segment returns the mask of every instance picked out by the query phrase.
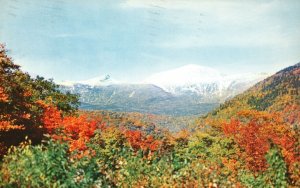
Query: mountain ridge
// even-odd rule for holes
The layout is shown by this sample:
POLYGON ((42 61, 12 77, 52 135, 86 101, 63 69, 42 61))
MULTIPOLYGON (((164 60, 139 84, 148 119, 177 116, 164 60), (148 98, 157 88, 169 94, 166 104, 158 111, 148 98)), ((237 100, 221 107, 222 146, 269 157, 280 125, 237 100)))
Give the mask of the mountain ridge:
MULTIPOLYGON (((155 83, 148 82, 134 83, 123 83, 114 80, 109 76, 104 76, 93 79, 65 84, 61 86, 62 90, 68 92, 80 94, 81 108, 83 109, 124 111, 131 112, 135 111, 143 113, 148 113, 170 115, 194 115, 205 114, 217 106, 224 101, 247 89, 263 77, 263 74, 256 77, 250 74, 234 75, 227 77, 228 83, 222 83, 223 76, 218 72, 210 68, 194 65, 188 65, 177 69, 169 70, 173 76, 169 75, 162 75, 168 77, 168 82, 172 81, 172 79, 179 75, 180 70, 184 70, 179 79, 188 78, 185 80, 181 80, 179 85, 178 82, 174 81, 175 84, 167 88, 155 83), (206 74, 206 70, 211 71, 206 74), (201 73, 207 75, 197 75, 201 73), (201 81, 202 77, 206 79, 201 81), (197 77, 193 78, 195 74, 197 77)), ((165 81, 161 78, 157 80, 165 81)))

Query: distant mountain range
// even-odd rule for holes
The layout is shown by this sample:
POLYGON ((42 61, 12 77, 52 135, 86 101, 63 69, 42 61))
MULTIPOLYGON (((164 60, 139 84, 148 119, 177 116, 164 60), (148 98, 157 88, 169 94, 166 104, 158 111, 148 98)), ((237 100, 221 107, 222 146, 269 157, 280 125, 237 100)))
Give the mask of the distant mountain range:
POLYGON ((63 91, 68 91, 80 94, 80 99, 82 103, 81 108, 97 110, 97 109, 106 110, 149 113, 157 114, 176 115, 190 115, 203 114, 209 112, 221 103, 244 91, 256 83, 262 80, 268 76, 267 74, 252 74, 226 75, 222 74, 214 69, 197 65, 188 65, 179 68, 155 74, 146 79, 138 84, 126 83, 122 83, 113 79, 108 75, 99 77, 84 81, 74 82, 67 81, 59 83, 63 91))

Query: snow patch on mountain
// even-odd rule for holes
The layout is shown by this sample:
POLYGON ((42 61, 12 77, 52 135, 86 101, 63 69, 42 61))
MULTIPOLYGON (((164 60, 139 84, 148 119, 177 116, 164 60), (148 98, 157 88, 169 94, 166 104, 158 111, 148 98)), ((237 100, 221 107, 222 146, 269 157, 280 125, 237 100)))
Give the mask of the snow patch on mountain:
POLYGON ((75 85, 81 84, 82 85, 87 85, 93 87, 100 86, 104 86, 116 84, 120 84, 121 82, 118 81, 111 78, 110 75, 102 75, 104 76, 95 77, 87 80, 81 81, 66 81, 58 82, 59 85, 68 86, 66 87, 71 87, 75 85))
POLYGON ((146 79, 143 83, 149 84, 153 84, 158 86, 162 88, 166 91, 176 95, 181 95, 185 94, 190 93, 207 97, 214 97, 218 96, 223 98, 227 98, 233 94, 234 95, 244 91, 257 82, 262 80, 268 76, 268 74, 261 73, 259 74, 251 73, 243 74, 227 75, 209 67, 191 64, 178 68, 154 74, 146 79))

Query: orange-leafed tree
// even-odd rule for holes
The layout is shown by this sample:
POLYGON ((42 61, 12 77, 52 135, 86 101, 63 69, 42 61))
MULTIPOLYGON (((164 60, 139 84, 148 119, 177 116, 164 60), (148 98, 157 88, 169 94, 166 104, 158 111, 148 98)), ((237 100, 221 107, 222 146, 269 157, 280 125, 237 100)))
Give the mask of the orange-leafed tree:
POLYGON ((96 130, 104 126, 101 121, 88 119, 87 115, 73 116, 63 116, 63 113, 58 108, 48 104, 40 103, 40 104, 44 109, 44 113, 42 119, 43 124, 47 131, 51 136, 53 138, 59 140, 68 142, 70 151, 77 151, 81 155, 90 152, 86 144, 88 143, 90 139, 94 136, 96 130))
POLYGON ((148 151, 152 152, 158 150, 161 144, 161 141, 154 139, 155 138, 151 135, 146 135, 140 131, 138 130, 126 130, 124 133, 124 134, 130 145, 134 150, 135 151, 142 150, 144 151, 148 151))
POLYGON ((273 143, 279 146, 287 164, 291 165, 300 158, 296 154, 296 137, 290 126, 286 124, 282 117, 279 113, 270 113, 252 110, 246 110, 238 113, 237 118, 232 118, 230 122, 223 124, 223 132, 228 136, 232 136, 239 145, 244 150, 245 156, 243 156, 249 169, 253 171, 259 171, 267 169, 267 164, 265 156, 268 151, 270 147, 270 143, 273 143))
POLYGON ((65 113, 72 113, 78 108, 78 100, 77 96, 69 94, 64 94, 60 92, 59 87, 50 80, 48 81, 41 77, 32 78, 28 73, 25 73, 21 70, 19 65, 14 64, 13 60, 8 55, 4 45, 0 43, 0 143, 6 147, 13 145, 16 145, 23 141, 26 136, 34 143, 39 143, 43 137, 44 130, 42 121, 40 120, 43 113, 43 108, 39 105, 39 101, 43 101, 57 107, 65 113))

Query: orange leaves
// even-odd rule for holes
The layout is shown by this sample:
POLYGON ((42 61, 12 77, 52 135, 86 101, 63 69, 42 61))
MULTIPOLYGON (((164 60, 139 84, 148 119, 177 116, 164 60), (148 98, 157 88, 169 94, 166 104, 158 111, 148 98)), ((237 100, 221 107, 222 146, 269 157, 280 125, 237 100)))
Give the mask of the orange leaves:
POLYGON ((161 141, 157 140, 151 135, 145 135, 140 131, 129 130, 125 130, 122 128, 117 128, 113 126, 106 126, 98 119, 90 118, 86 115, 81 115, 77 117, 73 116, 67 116, 63 117, 60 111, 55 107, 42 103, 41 104, 44 109, 44 113, 42 119, 45 129, 51 134, 53 139, 65 141, 69 143, 69 147, 70 151, 78 151, 80 156, 83 152, 84 153, 89 150, 86 145, 89 141, 94 135, 96 130, 101 130, 101 134, 106 141, 112 140, 116 137, 125 137, 130 145, 133 149, 135 151, 141 150, 146 151, 150 151, 150 153, 157 150, 162 145, 161 141))
POLYGON ((159 147, 161 144, 161 142, 157 140, 154 139, 152 135, 150 135, 144 136, 141 131, 133 130, 126 130, 124 134, 133 149, 136 151, 140 149, 144 151, 150 150, 151 151, 156 151, 159 147))
POLYGON ((68 128, 70 132, 75 132, 75 134, 79 134, 80 137, 92 137, 97 127, 97 122, 93 121, 88 121, 86 116, 81 116, 77 118, 75 117, 69 117, 65 118, 66 121, 70 121, 74 123, 75 124, 71 124, 71 126, 65 128, 68 128), (71 119, 73 120, 70 120, 71 119))
POLYGON ((71 116, 62 117, 61 112, 57 108, 50 106, 46 106, 42 120, 43 120, 44 126, 52 136, 55 139, 64 140, 69 142, 70 151, 76 151, 74 150, 83 151, 87 150, 86 144, 94 134, 95 131, 98 127, 98 121, 89 121, 86 116, 81 116, 77 117, 71 116))
POLYGON ((44 113, 42 119, 42 123, 43 121, 44 126, 47 130, 50 133, 54 133, 55 130, 59 128, 61 128, 63 120, 61 116, 60 110, 59 112, 57 108, 50 106, 45 106, 44 113))
POLYGON ((23 94, 25 98, 26 97, 31 97, 32 95, 32 91, 28 90, 25 90, 23 94))
POLYGON ((31 115, 28 113, 24 113, 26 114, 22 114, 21 117, 24 119, 30 119, 31 115))
POLYGON ((269 149, 270 141, 280 146, 282 150, 283 155, 288 163, 289 164, 296 160, 294 151, 295 141, 295 137, 292 132, 290 128, 284 123, 281 117, 277 114, 270 114, 266 112, 262 112, 249 110, 238 113, 238 119, 233 119, 228 123, 223 123, 223 131, 225 135, 229 136, 233 136, 236 142, 245 150, 246 156, 245 161, 247 162, 248 168, 254 171, 264 170, 267 166, 265 158, 265 155, 269 149))
POLYGON ((13 123, 9 121, 0 121, 0 131, 4 131, 17 130, 23 130, 24 128, 24 126, 18 125, 13 125, 13 123))
POLYGON ((72 151, 78 149, 76 150, 82 151, 87 149, 86 144, 89 140, 94 134, 94 133, 97 128, 97 122, 95 121, 88 121, 86 117, 87 116, 83 116, 75 117, 69 116, 64 118, 62 123, 63 125, 63 132, 66 136, 72 140, 70 143, 70 150, 72 151))
POLYGON ((3 87, 0 87, 0 102, 8 102, 9 97, 5 92, 3 87))
POLYGON ((128 130, 126 131, 125 132, 125 136, 129 142, 131 146, 134 150, 137 150, 141 148, 140 146, 142 142, 142 133, 139 131, 134 131, 128 130))
POLYGON ((152 135, 148 135, 146 138, 146 148, 149 148, 150 151, 155 151, 160 147, 161 143, 160 141, 156 140, 155 141, 152 135))
POLYGON ((259 126, 255 121, 251 121, 248 125, 241 128, 236 136, 236 137, 239 141, 238 142, 245 150, 246 154, 248 154, 248 156, 246 159, 247 164, 250 169, 255 171, 260 170, 264 170, 266 167, 266 161, 264 157, 269 148, 268 140, 265 136, 261 134, 261 131, 259 126))
POLYGON ((239 130, 238 130, 240 126, 240 121, 233 118, 232 118, 230 122, 231 123, 226 124, 228 123, 224 123, 223 126, 223 131, 225 135, 235 135, 237 134, 239 130))
POLYGON ((3 132, 7 132, 13 130, 23 130, 26 128, 22 125, 17 125, 15 124, 15 120, 11 120, 11 116, 8 114, 4 115, 0 115, 0 133, 3 132))

